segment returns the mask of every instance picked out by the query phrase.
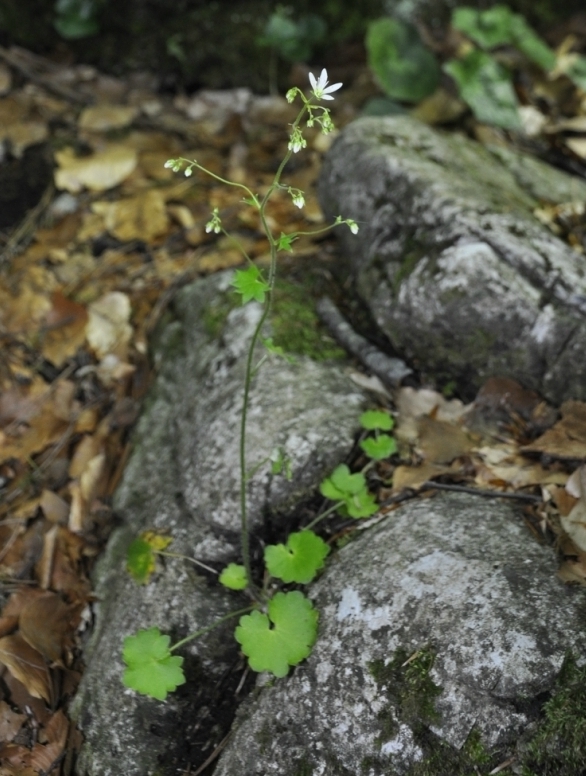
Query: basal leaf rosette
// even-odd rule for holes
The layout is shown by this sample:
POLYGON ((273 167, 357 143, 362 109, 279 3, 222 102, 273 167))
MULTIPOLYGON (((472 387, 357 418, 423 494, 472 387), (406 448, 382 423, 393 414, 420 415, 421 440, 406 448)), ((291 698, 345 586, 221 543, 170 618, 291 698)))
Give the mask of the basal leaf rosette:
POLYGON ((282 544, 266 546, 264 554, 265 565, 272 576, 282 580, 286 583, 295 582, 301 584, 306 584, 312 581, 317 573, 324 565, 324 561, 330 550, 327 544, 311 530, 303 530, 289 535, 286 545, 282 544))
POLYGON ((268 604, 267 614, 256 611, 242 617, 235 631, 235 637, 248 659, 250 667, 257 672, 268 671, 281 678, 286 675, 290 666, 296 665, 309 656, 317 635, 318 612, 314 609, 311 601, 298 591, 284 593, 279 591, 268 604))
POLYGON ((320 492, 327 498, 333 501, 343 502, 338 510, 341 514, 355 518, 369 517, 377 511, 375 496, 368 491, 364 474, 360 472, 352 474, 347 465, 341 464, 320 484, 320 492))
POLYGON ((123 649, 123 659, 127 666, 122 680, 125 686, 162 701, 166 699, 167 694, 185 682, 185 678, 182 668, 183 658, 179 656, 173 656, 169 648, 170 636, 161 634, 157 627, 152 628, 138 631, 135 635, 125 638, 123 649))

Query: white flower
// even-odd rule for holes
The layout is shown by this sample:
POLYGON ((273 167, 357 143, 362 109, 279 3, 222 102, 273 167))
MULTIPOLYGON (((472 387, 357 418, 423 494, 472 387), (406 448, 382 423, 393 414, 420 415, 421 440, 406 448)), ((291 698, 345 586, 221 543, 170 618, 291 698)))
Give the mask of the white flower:
POLYGON ((298 152, 302 149, 306 147, 307 143, 300 130, 297 126, 294 130, 290 138, 288 145, 288 149, 294 153, 298 152))
POLYGON ((293 204, 299 208, 303 208, 305 202, 303 194, 300 190, 295 193, 291 192, 292 194, 292 198, 293 204))
POLYGON ((309 73, 309 79, 312 87, 312 91, 316 99, 321 100, 331 100, 335 99, 330 95, 330 93, 338 90, 342 85, 342 83, 337 83, 327 87, 328 79, 327 71, 324 67, 317 81, 312 73, 309 73))
POLYGON ((355 235, 358 234, 359 228, 356 222, 350 219, 348 219, 346 223, 349 227, 351 232, 355 235))

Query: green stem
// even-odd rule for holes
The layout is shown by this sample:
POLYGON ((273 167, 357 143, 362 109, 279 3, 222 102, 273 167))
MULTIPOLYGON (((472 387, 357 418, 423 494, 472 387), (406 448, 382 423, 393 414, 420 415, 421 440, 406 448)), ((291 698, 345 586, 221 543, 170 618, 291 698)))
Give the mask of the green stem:
POLYGON ((244 189, 255 202, 258 202, 257 198, 249 188, 243 184, 225 179, 204 167, 195 161, 180 157, 180 161, 186 162, 189 165, 203 172, 209 176, 222 183, 230 186, 244 189))
POLYGON ((304 526, 303 530, 309 530, 313 528, 317 523, 337 510, 341 506, 346 502, 341 501, 336 503, 326 511, 320 514, 306 526, 304 526))
POLYGON ((168 650, 171 652, 191 641, 209 632, 227 620, 249 612, 255 607, 250 606, 246 608, 231 612, 215 621, 214 623, 193 633, 171 646, 168 650))
MULTIPOLYGON (((246 425, 250 391, 253 374, 253 362, 255 346, 270 309, 270 304, 272 292, 272 288, 268 290, 263 313, 254 331, 248 353, 246 367, 241 417, 239 446, 240 468, 240 500, 241 522, 241 543, 243 564, 245 568, 248 585, 251 591, 255 591, 255 586, 253 582, 250 555, 246 491, 248 480, 246 468, 246 425)), ((274 260, 271 255, 271 266, 274 260)))
POLYGON ((207 570, 208 571, 217 575, 220 573, 209 566, 198 560, 189 556, 183 554, 159 550, 155 550, 156 554, 168 557, 183 559, 191 562, 207 570))

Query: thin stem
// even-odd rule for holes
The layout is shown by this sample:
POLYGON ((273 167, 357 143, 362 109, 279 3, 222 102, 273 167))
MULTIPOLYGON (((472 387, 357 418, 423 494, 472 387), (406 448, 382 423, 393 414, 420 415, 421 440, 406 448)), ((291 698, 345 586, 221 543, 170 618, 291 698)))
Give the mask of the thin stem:
POLYGON ((248 353, 246 367, 241 417, 239 446, 240 468, 240 498, 241 520, 241 543, 243 564, 245 568, 249 588, 254 592, 255 588, 252 578, 250 555, 246 491, 248 480, 246 468, 246 427, 250 389, 254 370, 252 365, 255 347, 262 328, 269 313, 272 288, 268 289, 265 305, 262 315, 254 331, 248 353))
POLYGON ((209 176, 222 183, 230 186, 244 189, 255 202, 258 203, 257 197, 254 194, 248 187, 243 184, 225 179, 204 167, 195 161, 181 157, 178 161, 182 161, 195 168, 203 172, 209 176))
POLYGON ((337 510, 341 506, 346 502, 341 501, 336 503, 326 511, 320 514, 306 526, 302 530, 309 530, 314 527, 317 523, 337 510))
POLYGON ((220 573, 209 566, 198 560, 189 556, 183 554, 165 551, 157 550, 155 553, 163 556, 182 559, 187 560, 199 566, 216 575, 220 573))
POLYGON ((187 643, 209 632, 227 620, 249 612, 256 607, 250 606, 249 607, 231 612, 215 621, 214 623, 191 634, 176 643, 169 648, 170 652, 174 651, 187 643))
POLYGON ((242 254, 247 261, 252 264, 252 260, 242 245, 239 240, 222 228, 221 230, 224 235, 235 244, 236 247, 242 254))

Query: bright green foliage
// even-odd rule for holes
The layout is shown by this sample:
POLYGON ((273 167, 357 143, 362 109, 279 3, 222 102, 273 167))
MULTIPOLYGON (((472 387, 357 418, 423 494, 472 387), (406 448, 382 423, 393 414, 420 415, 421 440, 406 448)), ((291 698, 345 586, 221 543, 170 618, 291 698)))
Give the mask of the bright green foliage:
POLYGON ((287 593, 279 592, 268 603, 268 615, 255 610, 250 615, 244 615, 235 631, 235 636, 254 671, 269 671, 279 678, 286 675, 290 666, 296 665, 309 655, 316 638, 318 614, 311 602, 299 591, 287 593))
POLYGON ((382 460, 387 458, 397 452, 397 445, 394 438, 386 434, 382 434, 374 438, 368 438, 360 442, 360 446, 369 458, 376 460, 382 460))
POLYGON ((252 264, 245 270, 237 270, 233 279, 232 284, 236 291, 242 295, 242 305, 253 299, 262 304, 265 299, 265 295, 269 290, 269 286, 262 276, 261 272, 256 265, 252 264))
POLYGON ((165 536, 152 531, 145 531, 136 539, 130 544, 127 555, 127 570, 136 581, 141 584, 146 584, 149 580, 151 575, 155 569, 156 563, 156 553, 165 549, 172 541, 171 537, 165 536))
POLYGON ((332 501, 343 502, 340 512, 354 518, 368 517, 378 511, 374 496, 368 492, 365 478, 362 473, 351 474, 349 469, 345 464, 341 464, 334 471, 331 476, 323 481, 320 486, 320 493, 332 501))
POLYGON ((320 487, 320 491, 325 497, 335 501, 343 499, 348 495, 355 495, 366 487, 366 481, 364 476, 361 472, 352 474, 346 464, 340 464, 334 471, 331 476, 323 481, 320 487))
MULTIPOLYGON (((287 481, 291 481, 293 475, 292 471, 291 460, 283 448, 280 447, 273 450, 270 455, 271 467, 271 473, 274 475, 284 475, 287 481)), ((293 358, 284 356, 290 361, 293 358)))
POLYGON ((165 700, 168 693, 173 691, 186 680, 182 668, 183 658, 179 656, 173 656, 169 648, 170 637, 161 633, 158 628, 153 627, 147 630, 140 630, 134 635, 124 639, 123 658, 127 666, 122 680, 125 686, 144 694, 160 700, 165 700))
POLYGON ((377 512, 378 508, 375 497, 372 493, 365 489, 358 493, 347 497, 344 506, 348 516, 356 519, 369 517, 377 512))
POLYGON ((286 544, 270 545, 266 547, 264 553, 265 565, 272 576, 280 579, 287 583, 295 582, 301 584, 306 584, 312 581, 316 575, 318 570, 323 567, 324 561, 330 550, 329 546, 318 536, 313 531, 306 530, 290 534, 286 544))
POLYGON ((382 89, 392 98, 407 102, 417 102, 429 95, 435 90, 439 82, 440 70, 434 55, 422 44, 415 28, 400 21, 385 17, 374 21, 369 25, 365 41, 368 55, 368 64, 382 89))
POLYGON ((54 21, 54 25, 58 33, 64 38, 70 40, 78 39, 94 35, 99 32, 98 15, 100 0, 57 0, 55 7, 56 16, 54 21))
POLYGON ((235 590, 242 590, 246 588, 248 584, 245 567, 239 564, 231 563, 225 567, 220 575, 219 580, 220 583, 229 588, 235 590))
POLYGON ((264 30, 264 35, 257 41, 262 45, 273 47, 281 57, 292 62, 299 62, 306 61, 311 58, 314 46, 323 40, 327 31, 326 24, 322 18, 314 14, 303 15, 298 21, 293 21, 284 9, 279 9, 270 16, 264 30))
POLYGON ((517 100, 508 71, 489 55, 482 51, 475 49, 459 60, 452 60, 444 65, 444 70, 456 81, 462 98, 471 108, 479 121, 508 129, 520 129, 521 125, 519 117, 517 100))
POLYGON ((286 251, 293 252, 292 244, 296 237, 295 235, 287 235, 282 232, 279 239, 277 242, 277 249, 286 251))
POLYGON ((129 547, 127 557, 127 570, 136 581, 141 584, 147 583, 151 574, 155 568, 155 556, 152 547, 145 541, 141 538, 136 538, 129 547))
POLYGON ((295 363, 295 358, 289 354, 285 353, 285 351, 283 347, 274 343, 274 339, 271 337, 267 338, 263 338, 262 341, 265 347, 269 352, 282 358, 291 363, 295 363))
POLYGON ((555 54, 547 45, 532 29, 521 15, 513 13, 509 7, 504 5, 496 5, 484 11, 469 7, 462 7, 455 10, 452 19, 452 25, 470 38, 482 48, 488 50, 504 45, 511 45, 516 47, 530 60, 546 71, 551 70, 555 64, 555 54))
POLYGON ((379 429, 384 431, 388 431, 392 429, 394 425, 394 420, 388 413, 376 410, 369 410, 360 415, 360 423, 363 428, 367 430, 375 430, 379 429))

